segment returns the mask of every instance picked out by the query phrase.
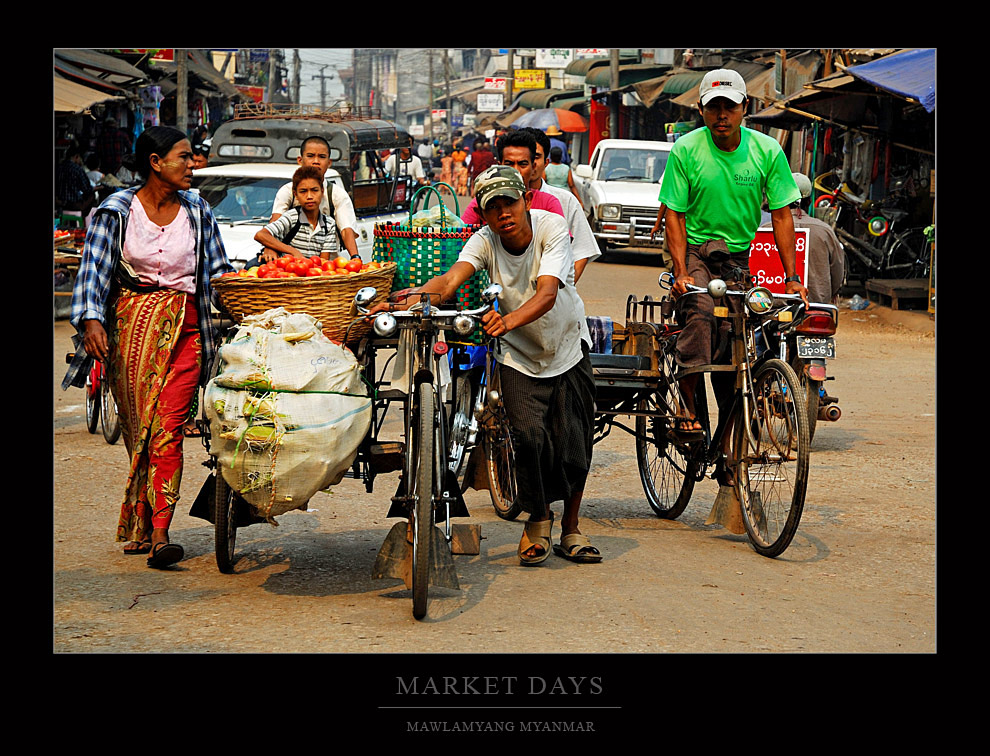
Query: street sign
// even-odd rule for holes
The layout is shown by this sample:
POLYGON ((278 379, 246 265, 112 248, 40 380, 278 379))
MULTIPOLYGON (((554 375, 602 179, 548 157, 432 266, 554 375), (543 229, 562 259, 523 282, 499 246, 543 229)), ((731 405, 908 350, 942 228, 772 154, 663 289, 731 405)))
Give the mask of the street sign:
MULTIPOLYGON (((773 234, 772 228, 762 227, 757 230, 755 238, 751 245, 749 265, 751 274, 754 278, 754 285, 764 286, 774 293, 781 294, 786 293, 785 275, 773 234)), ((808 229, 795 229, 796 264, 795 269, 806 288, 808 284, 808 268, 807 253, 810 233, 808 229)))

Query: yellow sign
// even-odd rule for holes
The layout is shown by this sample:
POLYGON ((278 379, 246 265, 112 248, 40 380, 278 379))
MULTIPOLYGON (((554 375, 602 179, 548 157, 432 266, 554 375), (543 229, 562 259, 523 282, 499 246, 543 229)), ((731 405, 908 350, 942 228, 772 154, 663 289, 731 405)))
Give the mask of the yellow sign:
POLYGON ((514 89, 543 89, 546 85, 546 71, 541 69, 519 69, 514 72, 514 89))

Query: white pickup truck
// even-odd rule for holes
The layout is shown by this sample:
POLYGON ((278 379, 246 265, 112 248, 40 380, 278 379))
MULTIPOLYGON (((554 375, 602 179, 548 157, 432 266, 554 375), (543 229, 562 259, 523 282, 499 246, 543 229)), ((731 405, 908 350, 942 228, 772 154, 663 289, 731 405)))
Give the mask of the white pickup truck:
POLYGON ((660 247, 662 240, 662 234, 653 242, 650 237, 660 204, 658 199, 662 177, 672 143, 668 142, 619 139, 606 139, 598 142, 587 165, 578 165, 573 171, 575 184, 589 217, 589 221, 602 253, 606 252, 608 247, 660 247))

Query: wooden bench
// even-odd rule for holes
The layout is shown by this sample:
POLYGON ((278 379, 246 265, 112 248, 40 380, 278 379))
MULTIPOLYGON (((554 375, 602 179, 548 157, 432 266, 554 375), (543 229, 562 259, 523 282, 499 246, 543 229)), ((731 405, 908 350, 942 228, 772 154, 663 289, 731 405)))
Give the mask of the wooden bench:
POLYGON ((927 307, 929 292, 929 283, 927 279, 872 279, 866 281, 866 287, 868 298, 882 305, 889 303, 890 309, 912 309, 904 305, 905 301, 918 304, 922 307, 927 307))

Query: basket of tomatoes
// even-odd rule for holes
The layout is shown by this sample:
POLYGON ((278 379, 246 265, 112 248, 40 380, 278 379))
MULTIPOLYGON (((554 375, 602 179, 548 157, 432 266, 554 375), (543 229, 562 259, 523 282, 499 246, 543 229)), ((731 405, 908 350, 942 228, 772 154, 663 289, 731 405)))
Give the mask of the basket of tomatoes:
POLYGON ((293 313, 307 313, 321 322, 323 333, 333 341, 354 343, 370 331, 371 323, 364 320, 353 305, 354 294, 363 287, 375 287, 383 300, 390 292, 396 267, 394 263, 363 263, 359 260, 283 257, 254 268, 225 274, 211 281, 225 310, 235 322, 239 323, 246 317, 262 313, 280 306, 293 313))

